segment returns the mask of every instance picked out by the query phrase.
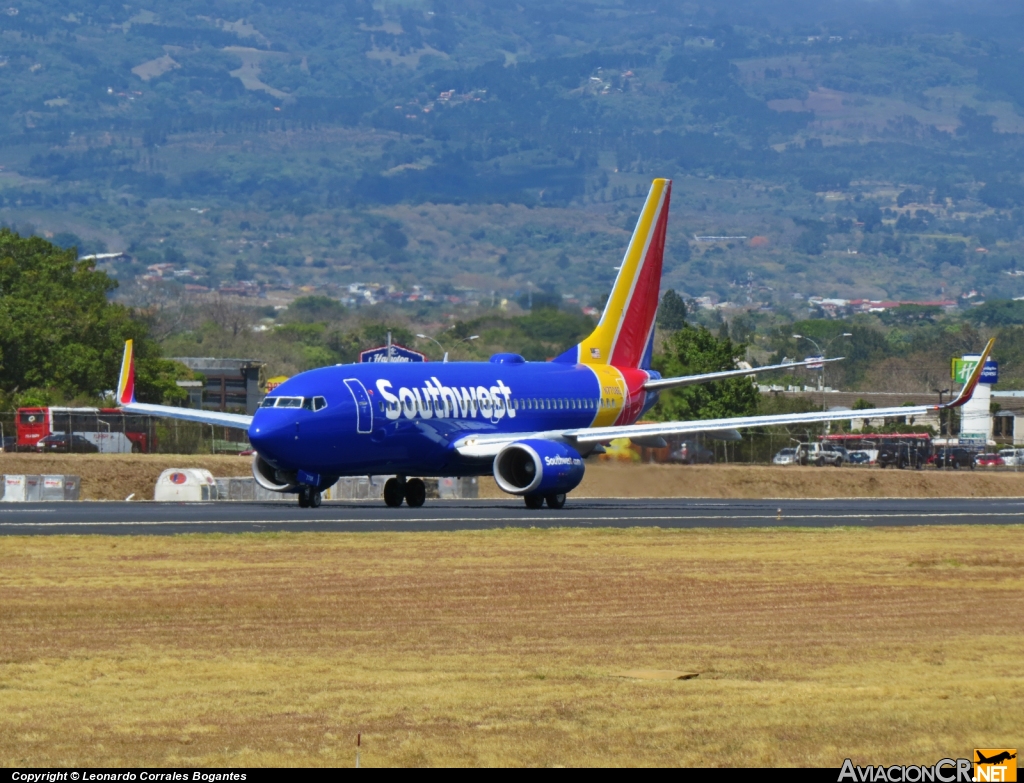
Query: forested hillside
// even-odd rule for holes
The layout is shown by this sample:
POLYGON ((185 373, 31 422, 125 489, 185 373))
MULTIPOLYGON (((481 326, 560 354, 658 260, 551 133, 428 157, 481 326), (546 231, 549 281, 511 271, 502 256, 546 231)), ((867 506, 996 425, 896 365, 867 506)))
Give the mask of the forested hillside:
POLYGON ((340 286, 357 281, 514 295, 547 289, 598 302, 607 290, 651 176, 675 178, 666 283, 688 295, 778 305, 797 295, 914 299, 1024 295, 1024 206, 1024 53, 1024 14, 1008 3, 630 2, 503 3, 492 0, 304 3, 291 0, 108 4, 92 0, 11 0, 0 20, 0 221, 84 250, 127 250, 132 258, 109 267, 125 283, 159 262, 190 270, 189 282, 210 287, 229 279, 340 286))

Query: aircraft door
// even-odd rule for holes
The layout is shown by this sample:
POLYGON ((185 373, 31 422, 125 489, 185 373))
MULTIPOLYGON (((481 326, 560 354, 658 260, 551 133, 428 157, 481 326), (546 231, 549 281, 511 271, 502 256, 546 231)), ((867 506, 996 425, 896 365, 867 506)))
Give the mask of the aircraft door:
POLYGON ((366 389, 361 381, 357 379, 352 378, 343 380, 355 401, 357 416, 357 433, 367 434, 371 433, 373 424, 373 413, 371 401, 366 389))

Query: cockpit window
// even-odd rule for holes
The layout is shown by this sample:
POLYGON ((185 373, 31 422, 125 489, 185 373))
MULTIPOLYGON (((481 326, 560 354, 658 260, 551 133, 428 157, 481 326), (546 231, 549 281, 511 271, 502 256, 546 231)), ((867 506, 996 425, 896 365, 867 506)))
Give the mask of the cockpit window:
POLYGON ((325 398, 321 396, 313 397, 313 410, 318 411, 323 409, 327 407, 327 402, 325 398))
POLYGON ((280 397, 276 406, 282 408, 299 408, 303 407, 304 398, 300 397, 280 397))
POLYGON ((275 407, 278 400, 278 397, 266 397, 262 402, 260 407, 270 408, 275 407))

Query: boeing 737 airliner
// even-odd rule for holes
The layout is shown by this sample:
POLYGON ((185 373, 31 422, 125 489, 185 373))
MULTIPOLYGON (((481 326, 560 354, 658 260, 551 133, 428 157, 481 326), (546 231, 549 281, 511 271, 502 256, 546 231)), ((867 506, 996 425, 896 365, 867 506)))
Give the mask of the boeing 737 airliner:
MULTIPOLYGON (((650 366, 672 183, 658 178, 652 185, 600 321, 590 336, 550 362, 528 362, 514 353, 495 354, 488 362, 342 364, 303 372, 277 387, 252 416, 138 403, 134 396, 134 368, 131 343, 126 345, 118 391, 118 404, 127 411, 246 429, 255 453, 252 468, 257 483, 270 490, 297 494, 300 507, 318 507, 322 491, 342 476, 388 475, 383 497, 388 506, 422 506, 426 489, 420 477, 492 475, 503 491, 523 497, 529 508, 560 508, 584 475, 584 458, 612 439, 627 438, 646 443, 658 443, 665 436, 753 427, 851 419, 849 410, 637 425, 637 421, 657 402, 659 390, 809 364, 805 362, 663 379, 650 366)), ((959 397, 942 407, 958 407, 970 398, 992 346, 991 340, 959 397)), ((921 415, 940 406, 919 406, 871 410, 872 417, 921 415)))

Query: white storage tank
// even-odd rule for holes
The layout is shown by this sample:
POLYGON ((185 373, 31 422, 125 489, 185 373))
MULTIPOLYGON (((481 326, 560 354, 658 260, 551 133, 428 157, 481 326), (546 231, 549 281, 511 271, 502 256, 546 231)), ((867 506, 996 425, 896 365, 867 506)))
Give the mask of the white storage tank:
POLYGON ((204 469, 188 468, 181 469, 168 469, 162 472, 157 481, 154 493, 154 501, 209 501, 218 499, 218 494, 216 481, 210 471, 204 469))

